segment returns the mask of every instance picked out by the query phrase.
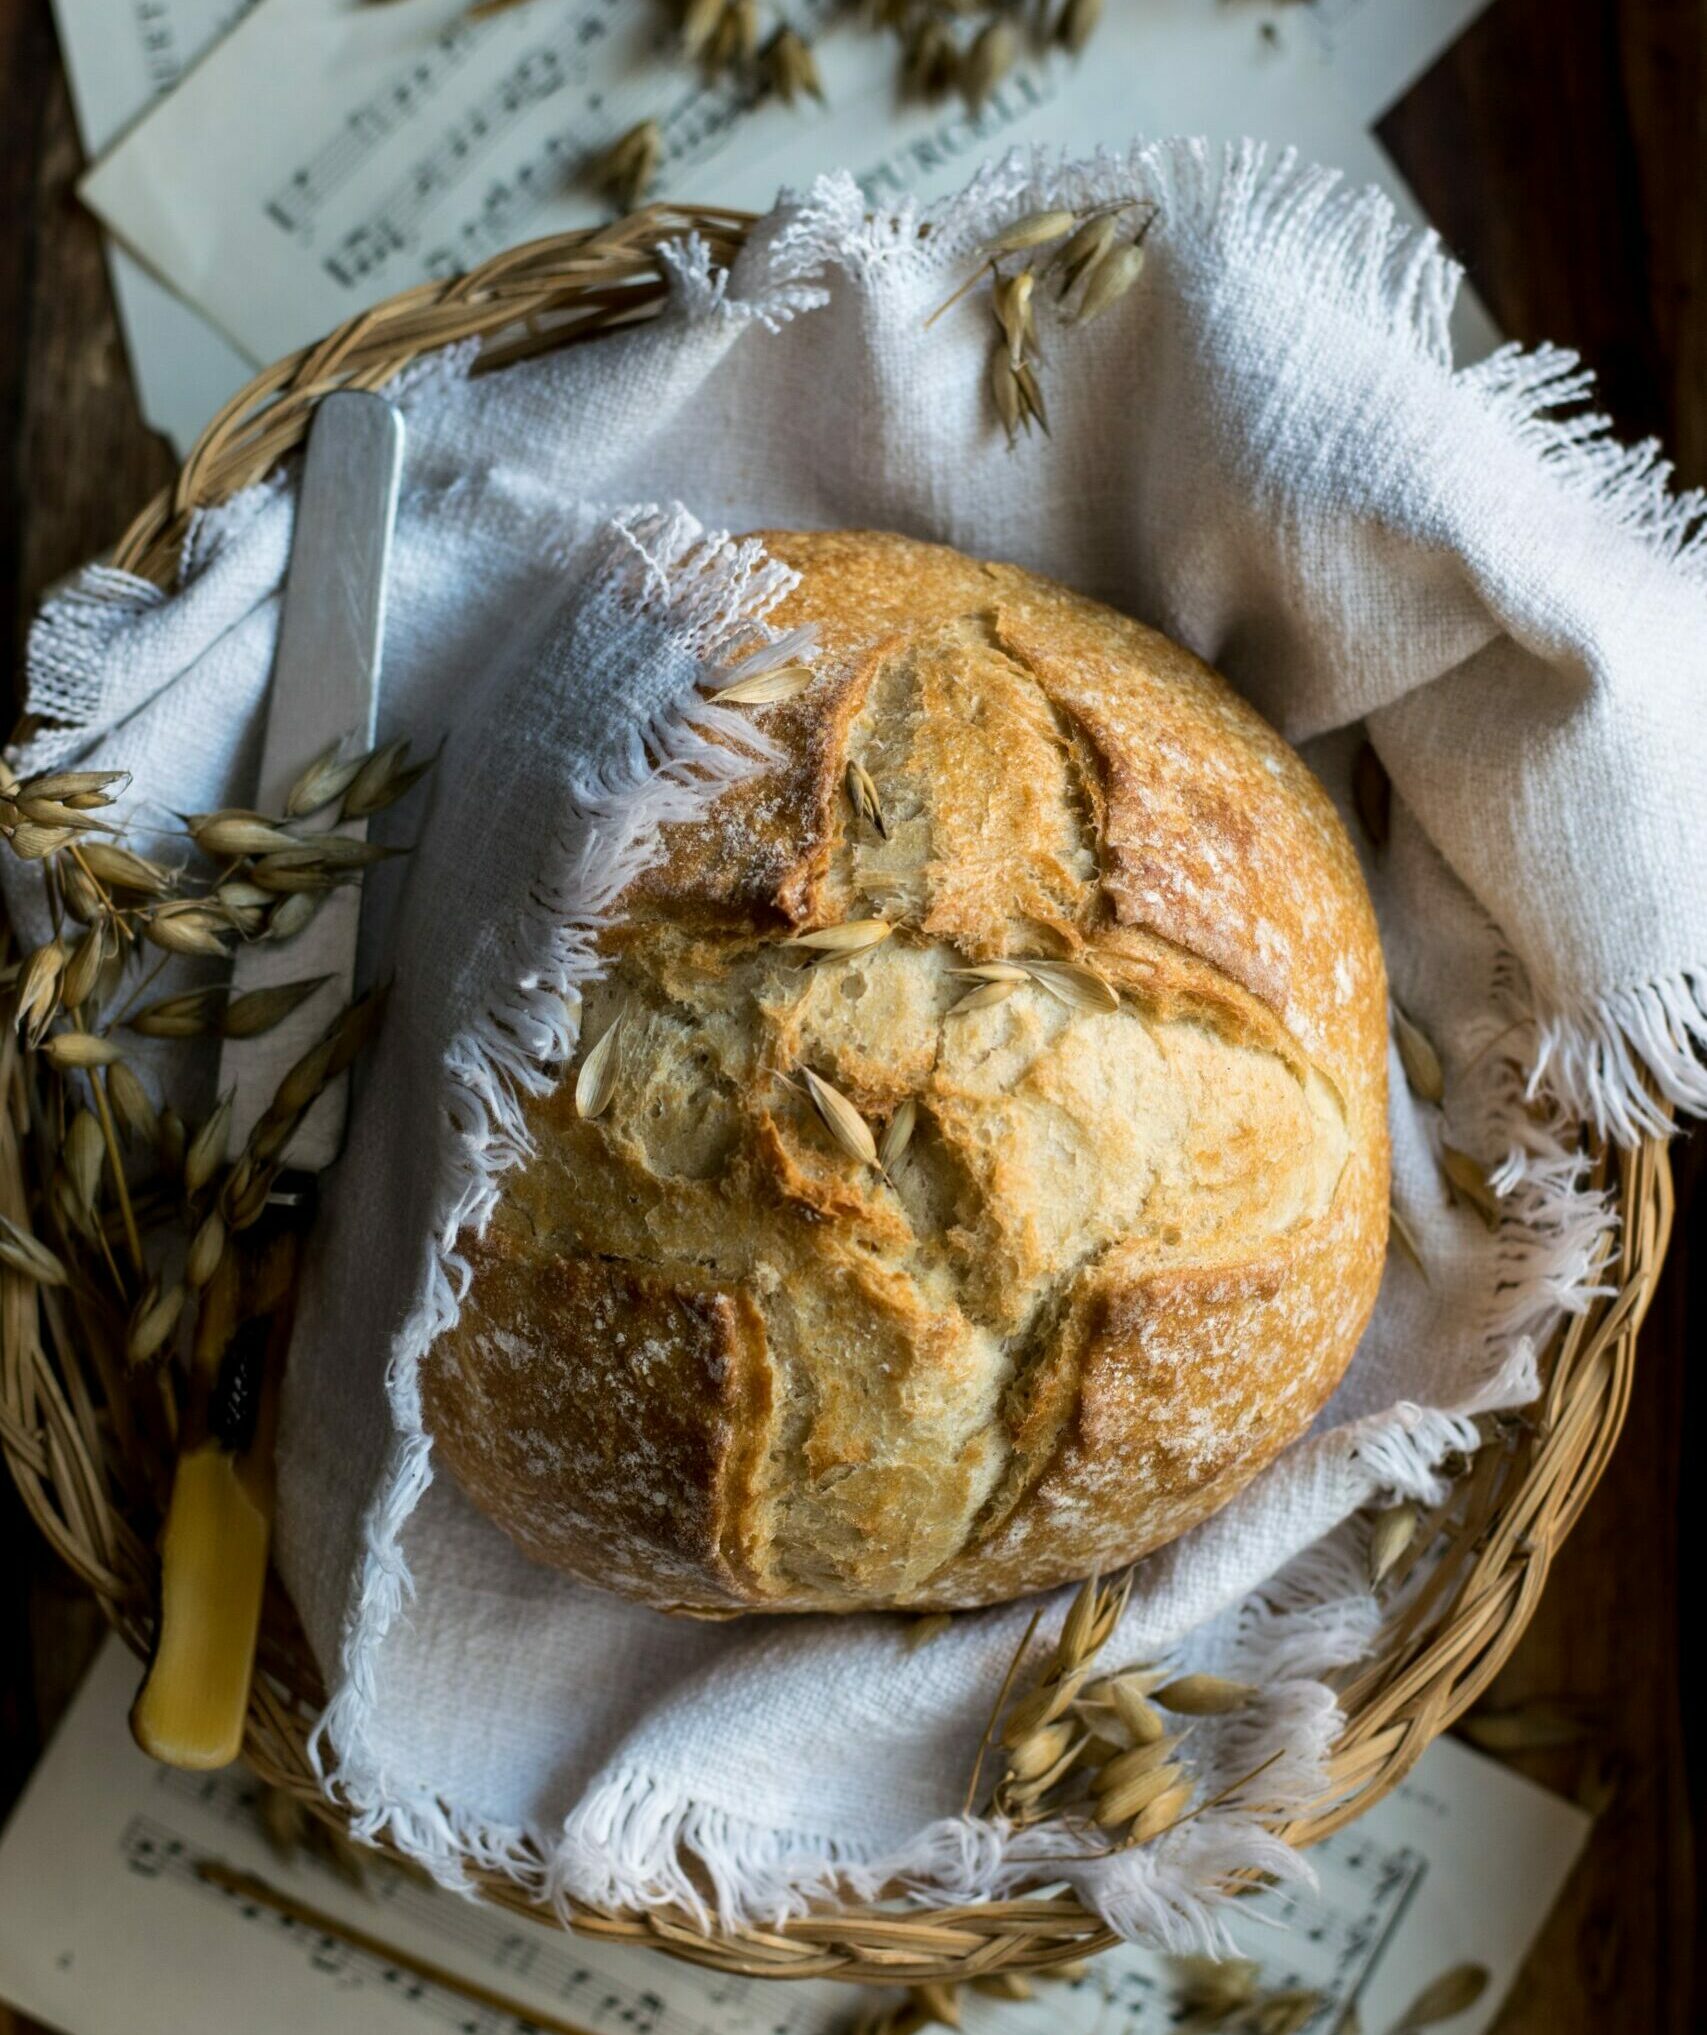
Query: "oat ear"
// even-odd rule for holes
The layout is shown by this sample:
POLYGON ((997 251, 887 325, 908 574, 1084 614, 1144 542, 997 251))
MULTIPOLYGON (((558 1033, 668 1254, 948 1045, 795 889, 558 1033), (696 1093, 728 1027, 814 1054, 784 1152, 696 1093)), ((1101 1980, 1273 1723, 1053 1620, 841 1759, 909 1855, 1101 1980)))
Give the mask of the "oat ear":
POLYGON ((1119 994, 1101 974, 1085 964, 1050 960, 1026 960, 1020 963, 1028 975, 1069 1007, 1083 1013, 1111 1013, 1120 1008, 1119 994))
POLYGON ((1419 1100, 1435 1104, 1443 1101, 1445 1086, 1442 1064, 1432 1042, 1395 1001, 1391 1007, 1393 1032, 1407 1084, 1419 1100))
POLYGON ((820 1118, 843 1151, 858 1162, 875 1168, 879 1163, 876 1143, 868 1125, 850 1100, 809 1068, 802 1067, 800 1071, 810 1099, 820 1118))
POLYGON ((620 1044, 627 1013, 624 1007, 585 1057, 573 1089, 576 1115, 584 1120, 593 1120, 604 1113, 613 1098, 620 1071, 620 1044))
POLYGON ((963 995, 949 1009, 945 1015, 952 1017, 996 1006, 1008 1000, 1019 987, 1018 982, 999 979, 986 982, 963 995))
POLYGON ((829 957, 846 958, 872 950, 889 938, 895 928, 881 917, 847 921, 792 937, 782 943, 785 947, 808 949, 829 957))
POLYGON ((909 1149, 916 1130, 918 1115, 917 1103, 909 1096, 901 1102, 892 1115, 878 1148, 878 1165, 885 1175, 890 1175, 909 1149))

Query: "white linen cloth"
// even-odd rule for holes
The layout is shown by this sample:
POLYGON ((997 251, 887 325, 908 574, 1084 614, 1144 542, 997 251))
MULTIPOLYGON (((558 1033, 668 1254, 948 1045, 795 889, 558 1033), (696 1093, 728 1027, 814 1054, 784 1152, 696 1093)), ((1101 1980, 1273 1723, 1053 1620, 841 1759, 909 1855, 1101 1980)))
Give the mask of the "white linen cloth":
MULTIPOLYGON (((413 377, 381 729, 445 745, 428 803, 387 814, 384 833, 420 845, 369 883, 365 964, 397 985, 319 1226, 287 1379, 277 1551, 333 1692, 319 1744, 328 1786, 451 1883, 471 1857, 505 1866, 546 1898, 713 1907, 727 1919, 785 1914, 843 1874, 975 1899, 1036 1877, 1041 1854, 1120 1930, 1183 1944, 1213 1937, 1217 1879, 1232 1867, 1301 1870, 1252 1813, 1314 1794, 1337 1720, 1323 1676, 1374 1639, 1357 1508, 1395 1494, 1436 1495, 1442 1456, 1482 1440, 1473 1416, 1531 1397, 1538 1343, 1593 1288, 1611 1218, 1583 1181, 1571 1116, 1627 1139, 1658 1120, 1645 1086, 1699 1108, 1707 947, 1703 551, 1653 449, 1612 446, 1568 355, 1509 351, 1455 372, 1445 330, 1457 273, 1432 240, 1400 233, 1383 198, 1259 149, 1164 142, 1079 167, 1012 159, 932 218, 868 214, 850 180, 833 177, 767 218, 726 276, 690 240, 670 252, 671 303, 654 324, 480 378, 460 356, 413 377), (1262 1683, 1258 1706, 1192 1741, 1206 1796, 1262 1766, 1260 1781, 1151 1846, 1104 1858, 959 1814, 972 1751, 1029 1605, 971 1615, 916 1652, 897 1617, 675 1621, 531 1566, 434 1471, 413 1371, 458 1299, 457 1233, 487 1210, 520 1143, 517 1094, 549 1082, 569 1054, 594 931, 657 825, 717 795, 688 762, 751 763, 756 723, 696 691, 788 583, 759 553, 703 534, 706 526, 886 526, 1040 569, 1166 629, 1220 667, 1303 751, 1341 803, 1365 731, 1396 785, 1391 844, 1366 858, 1396 997, 1433 1036, 1448 1069, 1444 1111, 1413 1103, 1394 1067, 1394 1191, 1430 1276, 1394 1256, 1366 1342, 1318 1427, 1219 1516, 1143 1564, 1110 1663, 1168 1650, 1262 1683), (1095 325, 1072 329, 1038 293, 1052 434, 1008 449, 987 406, 987 293, 924 325, 990 234, 1030 208, 1136 196, 1160 206, 1141 284, 1095 325), (1507 1209, 1496 1234, 1445 1196, 1434 1151, 1444 1137, 1496 1166, 1507 1209), (706 747, 719 716, 750 732, 744 748, 706 747)), ((77 754, 123 762, 163 807, 244 803, 251 786, 292 517, 290 475, 199 521, 174 595, 94 569, 44 613, 32 645, 31 706, 51 720, 18 767, 77 754)), ((189 1061, 161 1069, 202 1101, 211 1072, 189 1061)))

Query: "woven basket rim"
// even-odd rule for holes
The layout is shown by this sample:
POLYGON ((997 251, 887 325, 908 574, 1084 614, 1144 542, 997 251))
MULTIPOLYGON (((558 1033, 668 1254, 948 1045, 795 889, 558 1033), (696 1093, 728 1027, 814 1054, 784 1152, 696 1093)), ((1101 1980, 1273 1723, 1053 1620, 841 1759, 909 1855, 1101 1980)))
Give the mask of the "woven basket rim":
MULTIPOLYGON (((1621 1221, 1603 1292, 1553 1336, 1532 1423, 1504 1449, 1486 1448, 1418 1540, 1446 1546, 1430 1583, 1341 1690, 1346 1719, 1323 1800, 1279 1833, 1306 1846, 1351 1820, 1401 1781, 1431 1741, 1480 1695, 1512 1651, 1537 1603, 1553 1556, 1593 1490, 1624 1422, 1638 1337, 1669 1242, 1673 1196, 1666 1142, 1653 1137, 1626 1151, 1587 1139, 1595 1179, 1610 1190, 1621 1221)), ((338 387, 378 388, 421 356, 464 339, 482 342, 477 372, 608 333, 655 314, 666 291, 654 251, 661 240, 694 230, 721 263, 733 259, 755 215, 718 207, 653 206, 608 226, 530 241, 451 281, 424 284, 386 300, 258 374, 207 426, 176 479, 129 524, 109 562, 169 587, 193 513, 262 478, 301 443, 318 400, 338 387)), ((162 1465, 120 1460, 103 1409, 101 1381, 83 1353, 44 1330, 32 1286, 0 1272, 0 1447, 32 1517, 140 1658, 149 1654, 157 1611, 157 1565, 125 1489, 158 1477, 162 1465)), ((575 1929, 741 1975, 899 1984, 966 1979, 1080 1958, 1117 1940, 1070 1892, 958 1907, 851 1900, 772 1927, 715 1932, 680 1910, 611 1915, 574 1906, 575 1929)), ((322 1796, 305 1750, 324 1692, 291 1605, 272 1578, 244 1752, 261 1777, 335 1824, 348 1814, 322 1796)), ((30 1196, 23 1147, 10 1109, 0 1112, 0 1212, 26 1221, 30 1196)), ((470 1875, 486 1899, 541 1921, 545 1913, 512 1878, 476 1868, 470 1875)), ((21 1074, 14 1027, 0 1044, 0 1091, 10 1097, 21 1074)))

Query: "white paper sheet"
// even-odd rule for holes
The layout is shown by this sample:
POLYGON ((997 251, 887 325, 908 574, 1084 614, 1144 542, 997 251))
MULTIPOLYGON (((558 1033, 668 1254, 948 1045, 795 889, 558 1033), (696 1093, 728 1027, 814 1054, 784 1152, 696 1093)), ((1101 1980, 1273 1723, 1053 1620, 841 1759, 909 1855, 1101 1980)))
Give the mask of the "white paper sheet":
MULTIPOLYGON (((1260 33, 1267 9, 1199 0, 1150 0, 1111 8, 1087 56, 1027 56, 974 120, 961 105, 896 105, 893 44, 846 28, 825 33, 819 47, 830 106, 741 108, 734 86, 707 86, 668 53, 667 17, 629 0, 542 0, 470 22, 464 0, 353 7, 345 0, 263 0, 200 66, 85 179, 84 194, 113 230, 249 354, 268 359, 312 339, 381 296, 433 276, 456 272, 519 240, 595 221, 604 209, 585 183, 586 166, 611 139, 645 114, 662 118, 666 153, 660 193, 765 209, 778 189, 841 162, 879 198, 955 189, 981 160, 1012 143, 1123 144, 1138 132, 1256 133, 1294 143, 1359 180, 1385 183, 1410 218, 1418 214, 1391 165, 1335 88, 1334 38, 1357 31, 1363 89, 1370 87, 1375 18, 1401 14, 1398 0, 1329 0, 1340 20, 1293 24, 1307 9, 1285 10, 1273 40, 1260 33)), ((1470 0, 1409 0, 1419 15, 1457 24, 1470 0)), ((803 25, 837 14, 836 0, 802 0, 803 25)), ((1430 40, 1411 29, 1400 40, 1408 63, 1430 40)))
MULTIPOLYGON (((240 17, 252 0, 52 0, 81 140, 88 156, 97 156, 158 99, 168 94, 194 62, 240 17)), ((183 454, 214 410, 252 377, 257 365, 204 317, 152 275, 124 248, 108 242, 108 260, 115 301, 143 417, 183 454)))
POLYGON ((1349 113, 1371 127, 1488 5, 1488 0, 1311 0, 1288 11, 1286 26, 1297 31, 1332 70, 1335 87, 1349 113))
MULTIPOLYGON (((132 1745, 124 1721, 138 1671, 117 1640, 110 1640, 0 1840, 0 1997, 74 2035, 182 2035, 186 2029, 239 2028, 252 2035, 422 2035, 516 2035, 568 2025, 588 2035, 829 2035, 850 2025, 861 1996, 833 1983, 768 1984, 716 1977, 666 1959, 531 1924, 432 1889, 375 1859, 358 1891, 310 1856, 284 1862, 269 1848, 254 1814, 254 1787, 240 1769, 205 1778, 154 1768, 132 1745), (366 1946, 206 1877, 210 1863, 257 1875, 276 1893, 372 1941, 366 1946), (483 2005, 410 1969, 412 1955, 502 1997, 483 2005)), ((1308 2035, 1328 2035, 1351 1999, 1366 2030, 1391 2027, 1426 1983, 1464 1960, 1487 1965, 1491 1983, 1476 2008, 1451 2023, 1451 2035, 1482 2035, 1587 1836, 1585 1814, 1452 1741, 1440 1741, 1401 1788, 1354 1826, 1313 1851, 1320 1889, 1252 1898, 1236 1924, 1244 1953, 1261 1961, 1265 1986, 1318 1988, 1326 2000, 1308 2035)), ((1042 1981, 1028 2004, 966 1998, 968 2035, 1167 2035, 1177 2006, 1165 1962, 1122 1947, 1073 1984, 1042 1981)))

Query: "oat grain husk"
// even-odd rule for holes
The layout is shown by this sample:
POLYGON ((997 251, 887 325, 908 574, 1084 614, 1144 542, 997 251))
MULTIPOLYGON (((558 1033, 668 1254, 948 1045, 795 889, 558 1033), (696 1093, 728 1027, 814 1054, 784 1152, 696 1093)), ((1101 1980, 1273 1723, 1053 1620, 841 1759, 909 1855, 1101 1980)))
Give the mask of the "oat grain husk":
POLYGON ((945 1013, 949 1018, 999 1006, 1013 996, 1020 985, 1007 979, 986 982, 962 995, 945 1013))
POLYGON ((786 703, 802 696, 812 685, 815 674, 805 665, 795 664, 737 679, 717 690, 713 696, 719 705, 774 705, 786 703))
POLYGON ((882 839, 888 839, 887 819, 875 783, 862 763, 850 758, 846 772, 846 783, 849 800, 856 815, 868 822, 882 839))
POLYGON ((119 1049, 108 1040, 89 1033, 62 1031, 43 1041, 40 1051, 50 1064, 61 1071, 83 1071, 109 1066, 120 1058, 119 1049))
POLYGON ((1470 1155, 1451 1145, 1443 1143, 1440 1149, 1441 1166, 1455 1198, 1469 1205, 1479 1216, 1488 1230, 1493 1231, 1498 1227, 1501 1215, 1500 1204, 1490 1185, 1487 1170, 1470 1155))
POLYGON ((1413 1542, 1420 1520, 1417 1506, 1408 1502, 1391 1506, 1377 1514, 1372 1528, 1369 1549, 1369 1578, 1372 1587, 1378 1587, 1395 1568, 1413 1542))
POLYGON ((578 1074, 574 1091, 574 1102, 577 1115, 584 1120, 593 1120, 604 1113, 613 1098, 620 1072, 620 1046, 626 1011, 620 1013, 588 1053, 578 1074))
POLYGON ((1438 1105, 1444 1098, 1445 1082, 1441 1061, 1431 1041, 1398 1004, 1392 1006, 1393 1033, 1407 1084, 1417 1099, 1438 1105))
POLYGON ((28 1231, 8 1217, 0 1214, 0 1264, 40 1286, 61 1287, 68 1283, 69 1273, 58 1255, 28 1231))
POLYGON ((1155 1702, 1174 1714, 1201 1716, 1226 1714, 1247 1708, 1259 1693, 1253 1686, 1211 1674, 1192 1673, 1169 1682, 1155 1692, 1155 1702))
POLYGON ((1446 1971, 1424 1988, 1394 2026, 1391 2035, 1418 2035, 1418 2031, 1434 2027, 1465 2012, 1481 1998, 1490 1980, 1489 1968, 1477 1962, 1465 1962, 1446 1971))
POLYGON ((846 1154, 860 1163, 874 1167, 878 1165, 878 1152, 871 1130, 850 1100, 809 1068, 801 1068, 801 1074, 814 1108, 836 1142, 846 1154))
POLYGON ((905 1156, 911 1145, 917 1127, 918 1111, 916 1102, 909 1096, 898 1105, 886 1127, 878 1149, 878 1164, 885 1175, 891 1174, 905 1156))
POLYGON ((879 917, 843 922, 792 937, 782 943, 785 947, 807 949, 832 958, 845 958, 871 951, 890 937, 895 928, 887 921, 879 917))
POLYGON ((1029 959, 1020 963, 1027 975, 1075 1011, 1086 1013, 1112 1013, 1120 1008, 1119 994, 1110 983, 1094 969, 1082 963, 1029 959))
POLYGON ((1429 1275, 1418 1244, 1408 1223, 1395 1203, 1389 1206, 1389 1238, 1427 1283, 1429 1275))

